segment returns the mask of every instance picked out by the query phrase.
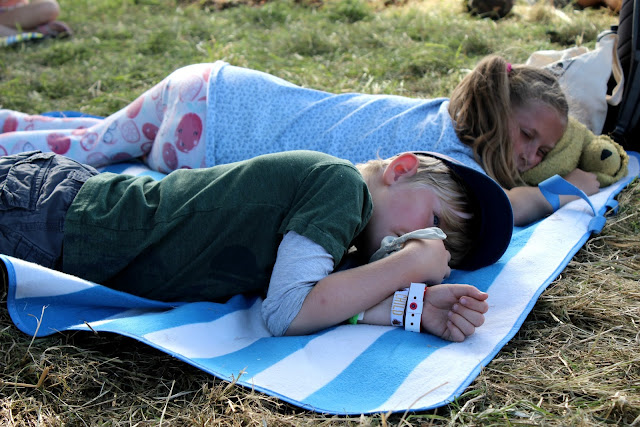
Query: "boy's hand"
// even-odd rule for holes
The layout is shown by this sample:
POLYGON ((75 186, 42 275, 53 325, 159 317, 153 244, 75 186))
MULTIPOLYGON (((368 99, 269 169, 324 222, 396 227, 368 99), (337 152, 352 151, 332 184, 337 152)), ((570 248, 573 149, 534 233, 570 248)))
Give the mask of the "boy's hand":
POLYGON ((475 329, 484 323, 484 314, 489 310, 486 301, 489 295, 472 286, 459 284, 442 284, 426 288, 421 322, 422 330, 450 341, 460 342, 475 332, 475 329))
POLYGON ((413 261, 410 263, 412 271, 412 277, 410 281, 416 283, 439 284, 450 275, 451 269, 448 264, 450 260, 451 256, 449 252, 445 247, 443 241, 438 239, 412 239, 405 244, 404 248, 397 253, 413 257, 413 261))

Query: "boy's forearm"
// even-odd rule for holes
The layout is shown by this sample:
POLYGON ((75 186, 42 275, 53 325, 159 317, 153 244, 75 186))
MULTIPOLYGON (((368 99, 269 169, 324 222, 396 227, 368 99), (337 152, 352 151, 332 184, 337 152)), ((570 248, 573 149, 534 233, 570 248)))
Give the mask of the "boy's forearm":
POLYGON ((363 320, 358 322, 359 323, 374 325, 391 326, 391 315, 390 317, 392 303, 393 301, 393 296, 390 296, 378 304, 370 308, 365 311, 363 320))
MULTIPOLYGON (((390 298, 396 290, 407 287, 413 280, 409 263, 414 262, 411 257, 407 257, 400 251, 384 259, 352 269, 333 273, 317 283, 306 298, 300 311, 288 329, 286 335, 298 335, 310 333, 342 322, 356 314, 371 308, 389 299, 389 309, 391 304, 390 298)), ((389 324, 387 311, 387 323, 380 323, 384 320, 373 321, 383 316, 372 313, 367 313, 367 323, 378 324, 389 324)), ((376 307, 376 311, 382 312, 383 308, 376 307)))

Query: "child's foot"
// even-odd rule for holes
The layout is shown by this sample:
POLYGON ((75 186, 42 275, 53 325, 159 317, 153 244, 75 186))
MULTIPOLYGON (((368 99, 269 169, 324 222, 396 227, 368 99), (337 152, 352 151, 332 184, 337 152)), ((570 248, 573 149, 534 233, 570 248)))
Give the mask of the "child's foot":
POLYGON ((63 38, 72 36, 73 33, 70 27, 65 23, 61 21, 53 21, 46 24, 37 27, 37 32, 42 33, 45 37, 54 38, 63 38))

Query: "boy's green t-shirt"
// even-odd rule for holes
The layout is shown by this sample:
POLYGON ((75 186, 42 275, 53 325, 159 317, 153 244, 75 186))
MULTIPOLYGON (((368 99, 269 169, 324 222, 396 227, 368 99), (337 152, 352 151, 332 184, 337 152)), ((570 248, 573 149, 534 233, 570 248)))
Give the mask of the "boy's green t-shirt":
POLYGON ((279 243, 286 232, 295 231, 324 247, 338 264, 355 238, 364 228, 372 213, 371 197, 362 176, 351 163, 325 154, 307 151, 295 151, 261 156, 247 161, 203 169, 174 171, 159 182, 150 178, 105 173, 91 178, 82 187, 68 211, 65 221, 63 252, 63 271, 117 289, 145 297, 166 300, 216 300, 240 293, 265 291, 268 286, 279 243))

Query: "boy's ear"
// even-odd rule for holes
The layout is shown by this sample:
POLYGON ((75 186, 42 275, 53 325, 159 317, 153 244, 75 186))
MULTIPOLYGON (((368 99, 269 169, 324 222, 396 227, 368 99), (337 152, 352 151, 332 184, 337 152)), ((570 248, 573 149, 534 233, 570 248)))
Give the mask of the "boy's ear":
POLYGON ((417 155, 410 153, 403 153, 394 158, 391 162, 385 169, 383 173, 383 180, 386 185, 391 185, 397 182, 402 178, 406 179, 412 177, 418 171, 419 161, 417 155))

